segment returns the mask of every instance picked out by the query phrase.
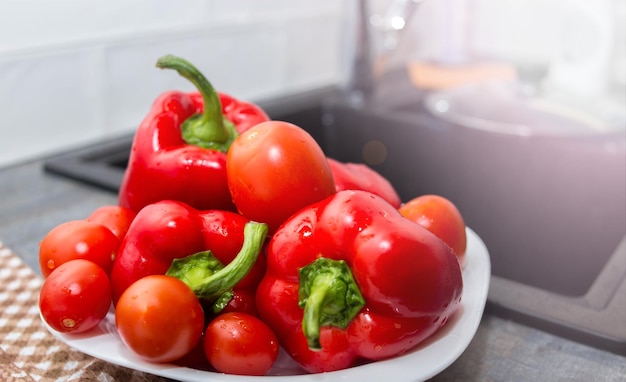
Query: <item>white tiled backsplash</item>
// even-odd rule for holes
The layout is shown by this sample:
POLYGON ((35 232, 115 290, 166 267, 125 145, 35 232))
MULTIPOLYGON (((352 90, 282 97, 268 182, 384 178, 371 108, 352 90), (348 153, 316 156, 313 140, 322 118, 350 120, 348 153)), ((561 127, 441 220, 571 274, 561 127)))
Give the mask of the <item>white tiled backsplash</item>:
POLYGON ((155 69, 156 58, 169 53, 186 58, 200 68, 216 88, 239 98, 254 100, 338 82, 339 72, 339 33, 342 3, 334 0, 324 0, 312 2, 281 0, 247 1, 211 0, 120 0, 98 1, 70 0, 0 0, 0 167, 133 131, 149 109, 153 99, 162 91, 171 89, 192 90, 193 86, 174 71, 155 69))

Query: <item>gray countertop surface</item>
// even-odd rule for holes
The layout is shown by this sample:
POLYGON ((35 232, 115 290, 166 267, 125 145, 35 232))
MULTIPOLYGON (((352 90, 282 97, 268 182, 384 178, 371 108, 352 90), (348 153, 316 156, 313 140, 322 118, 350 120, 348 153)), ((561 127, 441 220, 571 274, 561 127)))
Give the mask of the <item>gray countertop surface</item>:
MULTIPOLYGON (((483 317, 474 339, 457 361, 432 380, 436 381, 626 381, 626 356, 608 352, 567 340, 533 328, 486 313, 483 317)), ((117 199, 115 194, 44 172, 42 162, 34 161, 0 169, 0 241, 10 248, 38 273, 38 243, 49 230, 64 221, 84 218, 93 210, 103 205, 116 203, 117 199)))

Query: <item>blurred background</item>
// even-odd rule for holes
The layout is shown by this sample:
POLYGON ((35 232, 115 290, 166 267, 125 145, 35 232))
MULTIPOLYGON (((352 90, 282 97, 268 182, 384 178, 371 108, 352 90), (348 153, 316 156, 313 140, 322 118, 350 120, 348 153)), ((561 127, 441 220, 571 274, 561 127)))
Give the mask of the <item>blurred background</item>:
MULTIPOLYGON (((225 0, 112 0, 106 1, 62 0, 0 0, 0 167, 132 132, 146 113, 156 94, 169 88, 192 89, 174 73, 164 73, 154 68, 155 59, 167 53, 180 55, 197 64, 218 89, 245 99, 257 100, 350 81, 354 66, 355 1, 225 0)), ((375 69, 380 72, 398 65, 407 66, 414 84, 425 89, 440 89, 485 78, 516 78, 568 106, 589 108, 587 117, 622 124, 626 75, 626 0, 424 0, 413 10, 409 1, 373 0, 369 2, 369 27, 376 30, 369 43, 375 69), (442 75, 441 69, 456 66, 462 69, 442 75)))

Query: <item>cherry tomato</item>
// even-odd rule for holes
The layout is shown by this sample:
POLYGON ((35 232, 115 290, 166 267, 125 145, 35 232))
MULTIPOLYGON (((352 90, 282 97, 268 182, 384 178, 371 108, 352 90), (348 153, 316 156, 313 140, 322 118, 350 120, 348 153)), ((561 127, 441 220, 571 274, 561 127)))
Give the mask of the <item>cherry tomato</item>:
POLYGON ((83 220, 73 220, 61 224, 53 228, 40 242, 39 255, 39 263, 41 272, 44 278, 49 276, 60 265, 70 260, 81 258, 92 261, 97 264, 109 275, 120 241, 109 229, 100 224, 83 220))
POLYGON ((49 277, 45 279, 40 291, 39 304, 42 317, 48 325, 59 332, 72 333, 81 333, 91 329, 99 324, 106 315, 111 305, 112 297, 111 285, 108 276, 102 268, 93 262, 82 259, 75 259, 60 265, 49 277))
POLYGON ((101 224, 110 229, 118 238, 121 241, 127 232, 129 227, 136 215, 136 213, 131 209, 115 205, 107 205, 98 208, 91 213, 85 220, 101 224))
POLYGON ((227 159, 227 180, 234 203, 241 214, 253 220, 267 223, 271 232, 275 231, 281 223, 294 213, 308 205, 321 200, 335 193, 335 187, 333 175, 324 153, 312 136, 298 126, 286 122, 276 121, 269 121, 260 123, 238 136, 229 149, 227 159))
POLYGON ((216 370, 224 373, 242 375, 265 375, 269 370, 277 358, 279 346, 275 334, 263 321, 249 314, 238 312, 223 313, 208 324, 204 337, 204 349, 207 359, 216 370))
POLYGON ((171 362, 180 359, 191 351, 201 339, 204 323, 204 313, 199 301, 191 289, 183 282, 176 278, 164 275, 150 275, 136 281, 125 290, 117 303, 115 311, 117 329, 124 344, 140 357, 151 362, 171 362))
POLYGON ((400 213, 407 218, 423 226, 449 245, 455 253, 461 265, 465 263, 466 247, 467 243, 465 222, 458 208, 447 198, 437 195, 422 195, 411 200, 403 205, 399 209, 400 213))

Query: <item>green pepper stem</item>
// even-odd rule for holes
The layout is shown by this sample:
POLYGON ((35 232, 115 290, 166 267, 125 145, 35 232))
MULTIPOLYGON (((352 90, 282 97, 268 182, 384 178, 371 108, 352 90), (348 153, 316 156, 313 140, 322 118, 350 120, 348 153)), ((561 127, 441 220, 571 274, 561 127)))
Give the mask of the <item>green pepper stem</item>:
POLYGON ((345 329, 365 304, 365 300, 360 291, 347 264, 343 261, 327 259, 323 257, 300 269, 299 274, 300 278, 299 291, 299 306, 304 308, 302 324, 303 333, 311 350, 321 350, 320 334, 322 325, 332 325, 345 329))
POLYGON ((304 310, 302 328, 308 344, 309 348, 313 350, 321 350, 320 335, 321 326, 320 323, 325 300, 330 291, 332 283, 332 279, 329 277, 320 277, 315 281, 316 286, 308 297, 304 310))
POLYGON ((190 117, 182 123, 181 127, 183 138, 187 143, 226 152, 234 139, 238 134, 231 122, 225 119, 222 113, 222 107, 218 94, 212 85, 200 71, 193 65, 185 59, 172 55, 167 55, 158 59, 155 66, 162 69, 171 69, 175 70, 183 77, 193 83, 203 97, 204 105, 204 112, 190 117))
POLYGON ((267 223, 247 222, 244 228, 244 239, 242 247, 237 255, 230 263, 223 267, 218 266, 205 269, 197 269, 201 267, 205 268, 209 261, 199 262, 195 254, 185 258, 176 260, 170 267, 167 274, 182 280, 191 288, 198 297, 204 300, 213 301, 217 300, 220 296, 229 291, 248 274, 256 262, 265 241, 268 231, 267 223))

